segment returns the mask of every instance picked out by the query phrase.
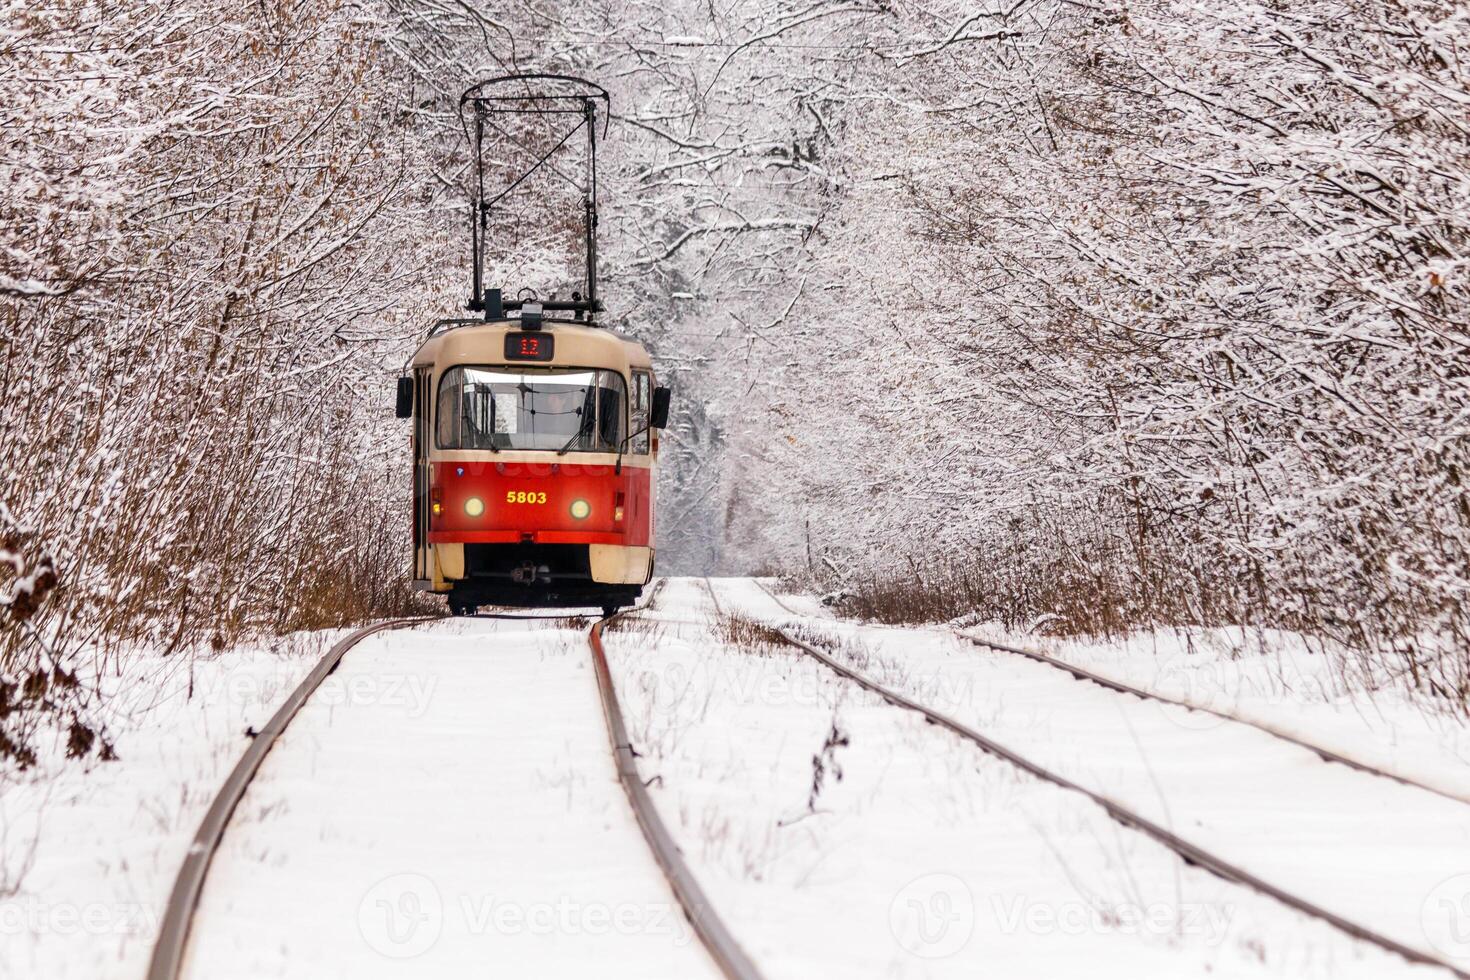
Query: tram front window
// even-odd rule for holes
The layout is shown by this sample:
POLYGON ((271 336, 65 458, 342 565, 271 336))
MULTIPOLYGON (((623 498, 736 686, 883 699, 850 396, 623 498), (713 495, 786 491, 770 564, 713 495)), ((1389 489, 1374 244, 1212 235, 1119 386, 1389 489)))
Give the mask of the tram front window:
POLYGON ((440 449, 488 450, 521 450, 616 453, 623 434, 625 386, 620 373, 603 370, 550 368, 538 369, 459 366, 446 371, 439 382, 436 420, 437 444, 440 449))

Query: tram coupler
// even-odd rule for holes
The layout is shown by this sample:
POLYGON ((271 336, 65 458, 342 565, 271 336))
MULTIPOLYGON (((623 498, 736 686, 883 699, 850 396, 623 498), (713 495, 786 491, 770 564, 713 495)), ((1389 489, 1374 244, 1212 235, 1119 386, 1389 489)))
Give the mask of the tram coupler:
POLYGON ((511 578, 516 583, 530 586, 538 583, 550 583, 551 578, 549 565, 538 565, 528 561, 512 570, 511 578))

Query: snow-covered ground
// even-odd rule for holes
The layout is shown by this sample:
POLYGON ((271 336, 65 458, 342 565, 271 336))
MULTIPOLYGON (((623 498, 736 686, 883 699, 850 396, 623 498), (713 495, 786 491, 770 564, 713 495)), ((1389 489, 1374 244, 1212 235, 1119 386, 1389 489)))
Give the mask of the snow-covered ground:
POLYGON ((198 660, 182 654, 167 658, 143 653, 124 659, 125 671, 96 678, 109 695, 107 724, 120 759, 84 768, 61 761, 61 746, 54 746, 37 771, 23 776, 0 774, 0 884, 20 878, 14 894, 0 895, 0 978, 141 978, 174 877, 202 816, 247 743, 246 729, 260 727, 338 635, 326 633, 296 636, 268 647, 243 647, 198 660))
MULTIPOLYGON (((1427 697, 1413 699, 1399 686, 1379 677, 1370 689, 1367 685, 1373 670, 1342 662, 1345 653, 1307 644, 1300 635, 1275 631, 1244 631, 1237 629, 1187 630, 1142 634, 1117 642, 1084 642, 1032 637, 1013 637, 991 628, 972 631, 978 636, 1029 647, 1140 689, 1235 716, 1273 730, 1327 747, 1347 757, 1470 801, 1470 726, 1427 697)), ((1166 709, 1185 727, 1211 726, 1225 723, 1196 713, 1166 709)))
POLYGON ((654 863, 615 775, 584 633, 533 621, 455 620, 374 636, 353 649, 276 745, 237 812, 208 877, 186 966, 187 977, 234 978, 429 976, 701 977, 717 975, 654 863), (410 697, 384 703, 345 696, 355 689, 376 690, 388 676, 402 676, 410 697))
MULTIPOLYGON (((1239 718, 1266 729, 1321 746, 1357 762, 1420 783, 1451 796, 1470 801, 1470 724, 1447 710, 1442 701, 1427 696, 1413 697, 1382 668, 1354 661, 1349 652, 1283 631, 1193 628, 1140 633, 1121 640, 1077 640, 1008 632, 996 624, 956 624, 956 630, 964 635, 1037 651, 1098 675, 1170 699, 1239 718)), ((779 604, 804 618, 835 621, 836 615, 813 596, 782 594, 779 604)), ((1181 727, 1193 730, 1228 725, 1227 719, 1164 705, 1153 705, 1181 727)), ((884 637, 884 627, 867 625, 864 636, 884 637)), ((935 635, 935 631, 898 630, 896 635, 935 635)), ((950 631, 939 631, 948 643, 950 631)), ((1004 660, 1005 654, 987 653, 1004 660)))
MULTIPOLYGON (((627 641, 609 646, 634 714, 652 720, 641 749, 660 776, 660 804, 679 815, 685 846, 707 870, 713 900, 741 925, 753 954, 777 976, 809 976, 829 963, 843 976, 1391 976, 1426 972, 1182 863, 1170 853, 1113 823, 1089 802, 1017 774, 1008 765, 845 682, 812 660, 776 649, 762 655, 723 648, 705 626, 713 610, 696 582, 674 582, 649 618, 660 621, 658 643, 627 641), (843 738, 826 765, 843 769, 809 807, 814 768, 835 726, 843 738)), ((1251 846, 1247 856, 1289 860, 1294 884, 1349 886, 1372 926, 1413 899, 1394 921, 1425 946, 1418 915, 1456 856, 1470 853, 1470 809, 1415 790, 1428 801, 1402 814, 1403 825, 1425 819, 1424 833, 1393 833, 1397 800, 1375 797, 1402 787, 1326 765, 1308 754, 1286 773, 1275 771, 1277 740, 1245 728, 1247 746, 1231 731, 1207 750, 1183 728, 1148 728, 1105 699, 1117 697, 1025 660, 1071 686, 1061 692, 992 664, 969 645, 937 631, 877 630, 825 621, 823 629, 872 644, 867 670, 1087 783, 1095 780, 1187 837, 1251 846), (1335 813, 1310 798, 1339 774, 1362 781, 1368 817, 1335 813), (1287 804, 1273 808, 1260 779, 1300 779, 1306 795, 1288 783, 1287 804), (1245 796, 1215 784, 1218 776, 1256 787, 1245 796)), ((792 619, 751 583, 715 580, 721 604, 773 622, 792 619)))
MULTIPOLYGON (((793 617, 751 582, 725 582, 718 588, 727 606, 768 621, 805 621, 830 638, 838 653, 880 681, 963 720, 1042 764, 1119 801, 1185 837, 1323 906, 1424 952, 1470 965, 1462 937, 1470 934, 1470 805, 1321 761, 1311 752, 1236 723, 1111 692, 1034 661, 970 644, 948 630, 868 626, 835 620, 806 601, 784 601, 804 616, 793 617)), ((1378 715, 1341 739, 1351 713, 1341 713, 1337 725, 1298 732, 1333 749, 1359 749, 1371 741, 1378 715)), ((1448 785, 1465 785, 1447 750, 1435 770, 1448 785)), ((1233 694, 1202 688, 1202 702, 1220 708, 1233 694)), ((1139 657, 1132 661, 1134 675, 1145 673, 1139 657)), ((1068 651, 1080 663, 1079 644, 1068 651)))
MULTIPOLYGON (((1264 876, 1413 946, 1470 968, 1470 806, 1334 765, 1258 730, 1140 702, 1025 659, 979 648, 947 629, 903 629, 842 622, 809 598, 782 596, 793 616, 750 580, 670 580, 653 606, 610 629, 604 642, 642 774, 691 867, 733 934, 769 977, 1442 977, 1190 866, 1078 795, 1035 780, 784 646, 764 645, 715 609, 770 623, 801 623, 871 674, 1264 876)), ((713 965, 675 906, 615 777, 582 627, 547 621, 450 620, 365 639, 295 718, 243 800, 208 877, 186 965, 191 977, 552 975, 714 976, 713 965)), ((306 636, 277 650, 237 649, 191 668, 183 660, 135 660, 153 682, 113 720, 120 761, 0 786, 5 835, 0 871, 30 865, 15 896, 0 899, 0 978, 141 978, 162 906, 199 817, 246 742, 333 637, 306 636)), ((1072 644, 1051 651, 1146 687, 1149 649, 1072 644)), ((1303 735, 1373 753, 1383 717, 1313 727, 1302 712, 1303 735)), ((1293 696, 1323 711, 1334 699, 1282 686, 1276 717, 1293 696)), ((1437 778, 1463 780, 1452 747, 1434 758, 1437 778)), ((1194 690, 1219 708, 1221 692, 1194 690)))

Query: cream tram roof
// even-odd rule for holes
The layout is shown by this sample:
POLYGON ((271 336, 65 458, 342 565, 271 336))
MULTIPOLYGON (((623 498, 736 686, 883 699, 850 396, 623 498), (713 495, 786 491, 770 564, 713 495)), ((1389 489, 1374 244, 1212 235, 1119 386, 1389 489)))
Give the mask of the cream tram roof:
MULTIPOLYGON (((650 356, 642 345, 623 335, 601 328, 572 323, 546 320, 540 333, 555 336, 553 358, 548 362, 535 362, 540 366, 599 367, 615 369, 626 375, 634 368, 651 368, 650 356)), ((508 333, 521 334, 520 321, 512 319, 486 323, 470 322, 434 333, 419 349, 412 360, 413 367, 434 367, 439 371, 455 364, 505 364, 504 338, 508 333)))

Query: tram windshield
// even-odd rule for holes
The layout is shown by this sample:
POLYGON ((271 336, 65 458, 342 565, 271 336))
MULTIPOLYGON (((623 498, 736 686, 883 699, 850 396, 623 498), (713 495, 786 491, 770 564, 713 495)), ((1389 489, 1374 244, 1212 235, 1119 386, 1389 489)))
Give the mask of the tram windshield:
POLYGON ((623 433, 625 386, 621 374, 608 370, 551 368, 540 369, 457 366, 445 372, 439 382, 436 423, 439 449, 485 450, 527 450, 569 452, 617 452, 623 433))

